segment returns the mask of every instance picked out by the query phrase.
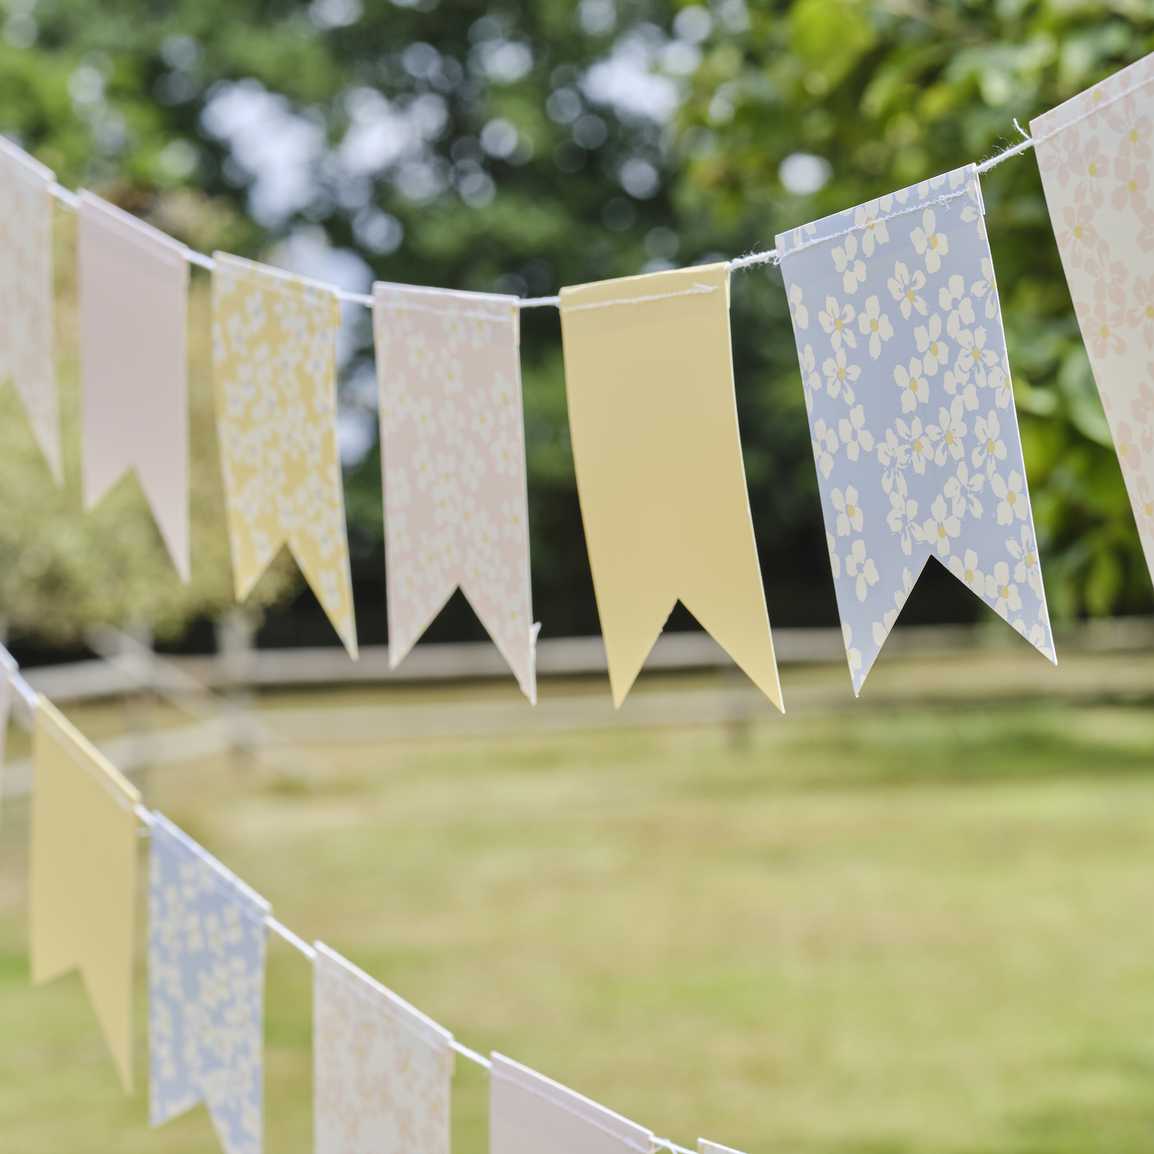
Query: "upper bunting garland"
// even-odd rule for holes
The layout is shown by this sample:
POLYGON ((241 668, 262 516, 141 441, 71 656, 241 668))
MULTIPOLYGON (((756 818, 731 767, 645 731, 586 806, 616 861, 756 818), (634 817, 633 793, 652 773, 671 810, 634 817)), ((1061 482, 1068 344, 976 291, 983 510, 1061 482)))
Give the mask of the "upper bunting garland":
POLYGON ((1031 122, 1045 194, 1074 307, 1115 444, 1148 565, 1154 575, 1154 193, 1149 184, 1154 159, 1154 58, 1152 54, 1031 122))
POLYGON ((390 665, 397 666, 458 586, 462 590, 513 671, 524 694, 535 702, 534 629, 532 621, 526 471, 519 355, 519 315, 514 297, 443 291, 379 283, 374 288, 374 321, 386 535, 386 567, 390 665))
POLYGON ((578 490, 614 701, 621 705, 678 599, 776 705, 783 705, 747 494, 735 401, 729 325, 729 270, 723 263, 563 289, 560 307, 570 426, 578 490))
POLYGON ((1041 576, 994 274, 977 172, 968 166, 786 233, 777 239, 800 360, 837 599, 854 690, 858 693, 926 561, 935 557, 1052 661, 1054 650, 1041 576))
POLYGON ((1154 201, 1146 187, 1154 156, 1152 56, 1035 120, 1031 137, 991 158, 786 233, 775 248, 719 264, 574 287, 534 300, 379 284, 374 298, 342 292, 237 258, 197 254, 87 193, 75 197, 14 143, 0 140, 0 300, 11 319, 0 339, 0 381, 10 378, 24 400, 37 438, 58 478, 60 462, 53 344, 52 197, 79 212, 85 499, 95 502, 127 466, 136 468, 177 569, 188 576, 187 439, 184 355, 188 261, 212 269, 218 415, 237 594, 244 598, 278 549, 287 543, 351 654, 357 646, 337 442, 335 337, 341 299, 375 306, 386 504, 391 662, 398 663, 457 585, 464 590, 531 701, 536 681, 525 492, 525 448, 517 357, 519 308, 556 305, 561 312, 574 460, 614 700, 622 703, 675 601, 682 600, 776 704, 781 696, 745 489, 728 348, 728 272, 776 262, 783 267, 802 367, 838 601, 855 691, 860 688, 927 558, 936 557, 1044 654, 1054 656, 977 174, 1036 145, 1061 253, 1151 568, 1154 574, 1154 394, 1142 375, 1154 366, 1154 308, 1145 303, 1154 274, 1154 201), (132 336, 136 357, 123 365, 118 353, 132 336))

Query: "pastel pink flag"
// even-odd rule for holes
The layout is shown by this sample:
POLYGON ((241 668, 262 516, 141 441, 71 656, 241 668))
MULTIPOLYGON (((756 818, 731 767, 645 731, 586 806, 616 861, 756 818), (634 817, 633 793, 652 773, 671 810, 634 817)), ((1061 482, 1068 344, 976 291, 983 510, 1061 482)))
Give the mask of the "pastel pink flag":
POLYGON ((656 1148, 652 1132, 554 1081, 495 1052, 491 1057, 490 1154, 651 1154, 656 1148))
POLYGON ((451 1086, 454 1062, 452 1034, 318 941, 314 963, 314 1154, 451 1154, 451 1086))
POLYGON ((11 382, 23 402, 34 435, 58 483, 61 479, 61 455, 55 360, 53 260, 53 173, 6 139, 0 138, 0 315, 5 319, 0 341, 0 383, 11 382))
POLYGON ((1148 565, 1154 575, 1154 187, 1150 181, 1154 161, 1154 53, 1035 119, 1030 125, 1051 220, 1082 335, 1115 444, 1148 565))
POLYGON ((94 506, 128 470, 134 469, 175 566, 185 581, 189 575, 189 516, 187 354, 186 350, 188 265, 184 246, 88 192, 81 192, 78 213, 79 308, 83 438, 83 482, 86 507, 94 506))
POLYGON ((374 326, 379 391, 385 523, 390 664, 398 665, 458 587, 462 590, 531 701, 535 701, 535 627, 532 621, 525 453, 519 353, 519 314, 515 297, 456 292, 379 283, 374 287, 374 326))

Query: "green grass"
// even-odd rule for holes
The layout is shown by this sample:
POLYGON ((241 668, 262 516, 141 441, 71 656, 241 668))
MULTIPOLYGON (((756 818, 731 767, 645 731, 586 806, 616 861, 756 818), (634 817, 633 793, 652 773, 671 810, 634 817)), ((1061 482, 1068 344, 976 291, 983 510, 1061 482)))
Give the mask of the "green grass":
MULTIPOLYGON (((1145 701, 1089 700, 1100 678, 1083 664, 1088 699, 1078 702, 1004 701, 993 688, 953 704, 847 702, 841 670, 833 707, 816 699, 787 719, 758 710, 746 724, 546 733, 526 722, 522 736, 432 738, 308 747, 311 773, 278 774, 275 755, 247 773, 213 760, 150 774, 149 798, 270 898, 281 917, 304 935, 323 938, 477 1047, 503 1050, 688 1146, 699 1134, 758 1154, 1148 1154, 1154 1142, 1154 717, 1145 701)), ((123 1099, 76 979, 32 990, 27 983, 24 922, 25 805, 9 805, 0 832, 0 1146, 22 1154, 189 1154, 217 1149, 202 1112, 149 1132, 144 1095, 123 1099)), ((267 1005, 268 1154, 311 1152, 310 975, 302 959, 273 939, 267 1005)), ((485 1154, 485 1078, 461 1059, 454 1089, 458 1154, 485 1154)), ((289 709, 324 704, 387 708, 399 691, 384 689, 313 698, 289 695, 266 702, 271 726, 289 709)), ((93 732, 115 732, 117 709, 75 714, 93 732)), ((592 725, 612 721, 602 694, 588 703, 592 725)), ((697 683, 664 683, 672 703, 697 683)), ((446 720, 466 694, 443 697, 446 720)), ((143 999, 139 1067, 144 1084, 143 999)))

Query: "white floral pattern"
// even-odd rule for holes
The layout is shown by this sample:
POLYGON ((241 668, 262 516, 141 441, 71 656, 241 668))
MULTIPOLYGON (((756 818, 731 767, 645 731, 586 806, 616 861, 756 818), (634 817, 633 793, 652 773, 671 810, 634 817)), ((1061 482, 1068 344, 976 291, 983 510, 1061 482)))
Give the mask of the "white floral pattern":
POLYGON ((0 384, 11 381, 23 402, 32 430, 57 482, 61 480, 61 454, 54 345, 53 227, 52 173, 10 142, 0 139, 0 314, 5 318, 3 338, 0 342, 0 384))
POLYGON ((1080 328, 1113 437, 1150 572, 1154 576, 1154 188, 1151 184, 1154 150, 1154 55, 1149 55, 1033 121, 1031 127, 1047 203, 1080 328))
POLYGON ((260 1154, 263 1144, 263 1027, 267 904, 162 815, 155 814, 151 842, 149 962, 149 1019, 151 1083, 150 1121, 157 1126, 203 1102, 207 1107, 226 1154, 260 1154))
POLYGON ((776 238, 799 352, 837 598, 855 693, 859 690, 926 560, 935 557, 1051 660, 1053 645, 1038 562, 1001 319, 976 170, 970 165, 776 238))
POLYGON ((460 587, 513 671, 523 692, 533 701, 536 694, 530 575, 526 470, 519 354, 519 314, 514 297, 377 284, 374 293, 374 327, 377 362, 385 517, 390 664, 402 661, 456 588, 460 587))
POLYGON ((287 545, 350 654, 357 652, 343 488, 337 438, 336 339, 340 321, 340 304, 333 289, 223 253, 216 253, 213 280, 213 363, 217 401, 217 421, 226 497, 231 551, 238 597, 245 598, 282 546, 287 545))
POLYGON ((314 1014, 315 1154, 449 1154, 451 1127, 450 1105, 453 1064, 452 1035, 321 943, 317 943, 314 967, 314 1014))

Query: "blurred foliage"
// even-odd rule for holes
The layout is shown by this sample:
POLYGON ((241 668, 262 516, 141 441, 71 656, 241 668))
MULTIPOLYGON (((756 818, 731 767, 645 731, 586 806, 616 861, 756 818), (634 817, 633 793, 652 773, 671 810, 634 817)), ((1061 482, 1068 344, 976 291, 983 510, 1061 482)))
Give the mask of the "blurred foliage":
MULTIPOLYGON (((1154 12, 1146 2, 1055 0, 809 0, 691 5, 655 0, 101 0, 4 0, 0 5, 0 128, 22 141, 70 185, 87 184, 194 244, 280 259, 305 245, 341 256, 357 276, 543 295, 558 286, 770 246, 775 232, 982 156, 1015 139, 1012 121, 1033 116, 1154 48, 1154 12)), ((1150 609, 1150 583, 1058 262, 1032 157, 1001 165, 984 182, 1048 591, 1056 617, 1150 609)), ((765 267, 736 275, 733 337, 746 464, 772 615, 778 625, 833 621, 834 609, 800 384, 779 274, 765 267)), ((525 314, 523 340, 536 612, 551 635, 596 628, 569 452, 556 315, 539 309, 525 314)), ((343 414, 367 439, 347 475, 350 526, 364 639, 379 640, 382 559, 379 485, 366 316, 350 317, 343 414)), ((70 545, 39 502, 0 538, 0 572, 20 571, 2 590, 8 608, 36 590, 25 624, 47 621, 61 595, 77 615, 125 614, 131 605, 92 603, 73 579, 54 584, 51 556, 70 545)), ((141 613, 177 623, 227 602, 225 588, 188 590, 146 564, 143 583, 119 582, 141 613)), ((937 580, 932 601, 915 597, 906 615, 969 616, 977 607, 963 590, 937 580)), ((15 478, 20 453, 5 451, 0 473, 6 510, 46 491, 45 479, 15 478)), ((458 604, 437 627, 442 634, 477 631, 458 604)), ((111 539, 114 509, 89 531, 93 540, 111 539)), ((85 582, 112 581, 104 557, 85 582)), ((147 530, 115 520, 117 541, 147 530)))

